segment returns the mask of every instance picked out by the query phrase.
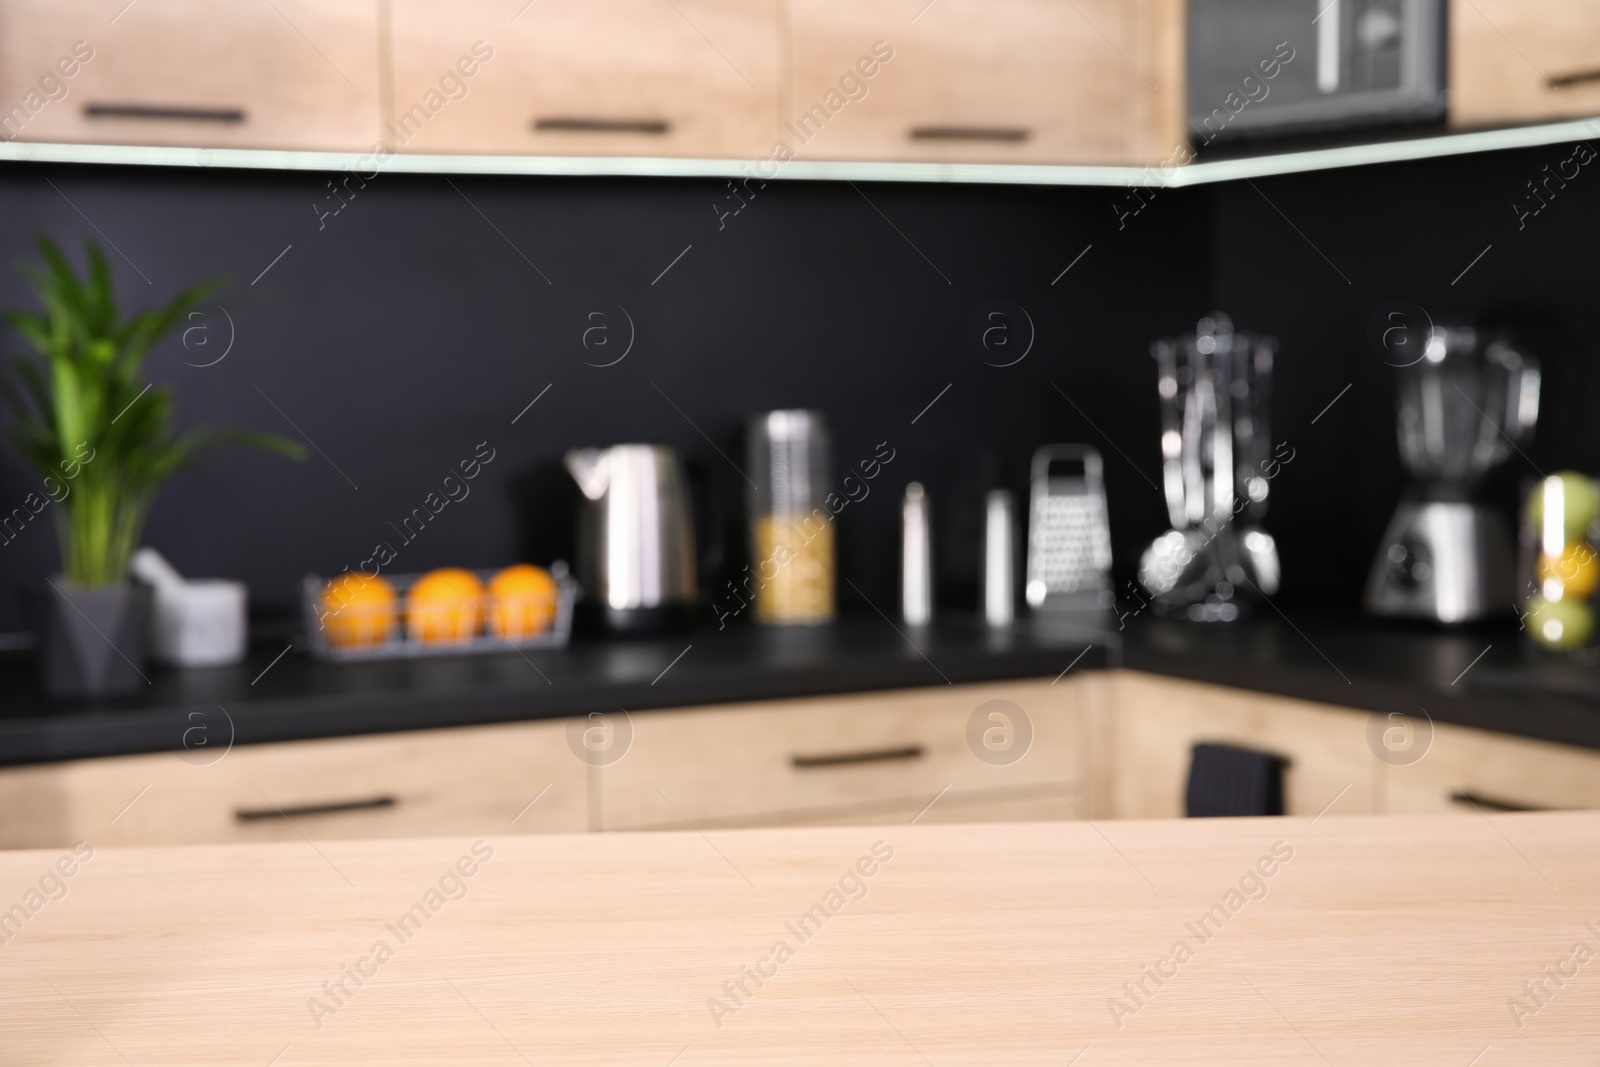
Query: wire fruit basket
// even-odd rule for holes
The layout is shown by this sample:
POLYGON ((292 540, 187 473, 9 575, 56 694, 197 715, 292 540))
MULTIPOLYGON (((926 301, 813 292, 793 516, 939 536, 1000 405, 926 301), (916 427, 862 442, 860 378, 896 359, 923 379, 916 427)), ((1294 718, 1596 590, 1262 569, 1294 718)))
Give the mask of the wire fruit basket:
MULTIPOLYGON (((332 580, 309 574, 302 581, 303 615, 312 655, 321 660, 341 662, 405 659, 497 653, 506 651, 565 647, 570 638, 574 607, 582 591, 564 561, 555 561, 548 569, 555 582, 553 615, 548 625, 529 632, 508 633, 494 620, 506 609, 526 608, 530 601, 520 597, 517 603, 502 605, 487 591, 483 594, 480 609, 470 612, 459 638, 422 640, 416 636, 406 610, 411 587, 425 575, 415 574, 385 576, 397 595, 390 602, 381 604, 348 603, 331 615, 322 611, 323 595, 332 580), (347 643, 331 639, 326 621, 347 612, 356 612, 353 622, 363 638, 347 643)), ((486 589, 496 572, 490 569, 473 572, 486 589)), ((547 610, 551 605, 548 599, 533 605, 547 610)))

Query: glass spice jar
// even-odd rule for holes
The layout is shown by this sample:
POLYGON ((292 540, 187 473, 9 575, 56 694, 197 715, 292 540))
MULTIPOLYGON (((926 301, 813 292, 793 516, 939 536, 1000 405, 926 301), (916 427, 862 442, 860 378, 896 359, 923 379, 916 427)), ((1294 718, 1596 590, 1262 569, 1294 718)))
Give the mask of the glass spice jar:
POLYGON ((754 591, 756 620, 761 623, 815 625, 832 621, 835 615, 835 546, 833 517, 824 505, 831 468, 831 442, 826 420, 819 411, 779 410, 752 417, 748 429, 748 470, 755 487, 747 492, 750 527, 751 566, 746 585, 754 591))

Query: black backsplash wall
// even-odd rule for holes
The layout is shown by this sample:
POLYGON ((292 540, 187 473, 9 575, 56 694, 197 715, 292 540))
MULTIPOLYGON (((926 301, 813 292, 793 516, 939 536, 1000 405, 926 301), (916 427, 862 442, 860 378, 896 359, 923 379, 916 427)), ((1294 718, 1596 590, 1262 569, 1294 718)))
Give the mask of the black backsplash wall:
POLYGON ((1543 473, 1569 467, 1600 474, 1600 377, 1596 373, 1600 274, 1595 265, 1600 231, 1600 161, 1564 167, 1574 180, 1551 183, 1546 208, 1521 220, 1512 202, 1538 206, 1525 187, 1574 157, 1574 145, 1558 146, 1292 176, 1211 188, 1213 298, 1241 323, 1280 336, 1274 437, 1295 449, 1296 461, 1275 480, 1269 522, 1283 552, 1287 597, 1354 608, 1389 515, 1405 484, 1395 435, 1394 373, 1370 342, 1372 321, 1392 301, 1410 301, 1437 322, 1509 331, 1540 363, 1544 377, 1539 424, 1532 442, 1508 460, 1486 488, 1511 516, 1520 486, 1543 473), (1319 419, 1318 415, 1348 384, 1351 389, 1319 419))
MULTIPOLYGON (((1145 544, 1165 527, 1150 339, 1183 330, 1213 305, 1281 339, 1273 436, 1296 454, 1277 480, 1267 525, 1280 537, 1288 603, 1352 606, 1402 479, 1394 442, 1390 371, 1366 345, 1368 319, 1386 300, 1413 300, 1440 321, 1514 322, 1546 367, 1546 408, 1530 463, 1600 469, 1599 382, 1591 370, 1600 173, 1587 168, 1520 232, 1509 202, 1572 150, 1554 147, 1163 192, 1119 230, 1107 189, 774 183, 718 226, 726 186, 713 181, 460 178, 382 174, 318 229, 327 175, 18 166, 0 171, 0 307, 32 304, 11 264, 40 230, 74 247, 96 227, 105 235, 124 306, 141 307, 204 277, 231 278, 184 344, 173 337, 150 358, 151 378, 178 385, 180 419, 305 434, 318 448, 304 464, 236 448, 212 454, 162 490, 146 538, 191 575, 243 577, 266 613, 289 611, 301 575, 358 566, 380 539, 399 547, 395 572, 570 554, 575 493, 558 463, 566 447, 639 439, 675 444, 710 478, 723 513, 730 568, 741 564, 742 423, 750 413, 784 405, 823 408, 834 422, 838 475, 887 440, 897 457, 840 520, 841 574, 892 615, 897 592, 897 498, 907 480, 923 479, 934 498, 941 602, 960 608, 974 604, 982 490, 999 485, 1024 492, 1029 454, 1046 441, 1090 441, 1105 455, 1120 588, 1145 544), (967 343, 969 319, 991 298, 1022 305, 1037 327, 1033 351, 1014 367, 987 366, 967 343), (391 528, 484 440, 496 453, 466 499, 449 506, 407 546, 391 528), (632 352, 609 368, 627 338, 624 307, 636 326, 632 352), (1450 282, 1490 243, 1494 247, 1454 286, 1450 282)), ((42 520, 0 551, 0 631, 24 627, 19 590, 58 565, 52 532, 42 520)), ((9 511, 35 483, 9 450, 0 459, 0 498, 9 511)), ((868 610, 842 581, 845 608, 868 610)), ((1514 459, 1504 485, 1528 473, 1514 459)))
MULTIPOLYGON (((776 407, 820 407, 833 420, 839 475, 887 441, 896 458, 840 520, 841 574, 891 614, 897 597, 898 497, 907 480, 923 479, 934 499, 942 600, 962 608, 974 605, 982 492, 997 485, 1024 491, 1030 452, 1046 441, 1094 441, 1105 453, 1118 557, 1130 559, 1164 522, 1156 480, 1158 432, 1149 338, 1181 329, 1206 308, 1206 199, 1166 193, 1119 232, 1104 189, 771 183, 737 215, 718 220, 726 185, 712 181, 565 180, 381 175, 318 229, 327 175, 12 166, 0 174, 0 307, 32 303, 11 264, 39 230, 75 247, 96 226, 105 236, 123 304, 135 308, 208 276, 231 278, 184 344, 175 336, 149 359, 152 379, 178 385, 180 421, 248 426, 308 437, 316 449, 305 463, 236 448, 212 454, 161 491, 145 537, 189 575, 244 577, 258 608, 288 610, 301 575, 358 566, 381 539, 399 548, 394 573, 450 564, 485 567, 570 553, 575 493, 558 463, 566 447, 631 440, 670 442, 706 472, 720 500, 736 565, 744 479, 717 450, 742 467, 741 428, 748 414, 776 407), (1025 307, 1037 330, 1033 351, 1014 367, 989 366, 968 346, 968 321, 983 302, 999 298, 1025 307), (451 504, 408 546, 391 529, 484 440, 495 454, 462 502, 451 504), (622 352, 625 308, 637 328, 633 350, 616 366, 595 367, 622 352), (604 322, 610 345, 584 349, 584 330, 604 322)), ((0 630, 23 627, 19 589, 58 565, 52 531, 41 520, 0 551, 0 630)), ((34 478, 11 452, 0 459, 0 499, 20 504, 34 478)), ((842 581, 845 608, 868 610, 842 581)))

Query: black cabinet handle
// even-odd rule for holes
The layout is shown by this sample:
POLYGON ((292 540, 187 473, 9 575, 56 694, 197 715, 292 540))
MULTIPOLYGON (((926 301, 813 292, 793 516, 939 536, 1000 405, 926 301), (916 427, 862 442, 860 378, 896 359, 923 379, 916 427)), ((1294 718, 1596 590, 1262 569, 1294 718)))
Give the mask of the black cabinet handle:
POLYGON ((1549 80, 1551 87, 1558 90, 1566 89, 1600 81, 1600 69, 1592 69, 1553 76, 1549 80))
POLYGON ((1023 127, 954 126, 915 126, 908 131, 911 140, 970 141, 1018 143, 1028 140, 1031 135, 1031 129, 1023 127))
POLYGON ((398 799, 391 795, 382 795, 368 798, 303 805, 282 808, 276 807, 257 809, 238 808, 234 814, 236 820, 242 822, 258 821, 282 817, 287 818, 396 807, 398 799))
POLYGON ((1453 803, 1471 806, 1484 811, 1511 812, 1561 810, 1527 805, 1491 798, 1478 794, 1457 789, 1452 791, 1450 799, 1453 803))
POLYGON ((921 758, 926 753, 920 744, 900 747, 852 752, 805 756, 795 755, 791 757, 792 766, 797 769, 806 769, 877 762, 907 761, 921 758))
POLYGON ((239 124, 245 123, 247 115, 243 108, 101 103, 85 103, 83 110, 88 118, 123 118, 152 119, 239 124))
POLYGON ((532 125, 536 132, 583 132, 664 135, 670 132, 670 123, 664 120, 652 119, 613 119, 573 116, 536 118, 532 125))

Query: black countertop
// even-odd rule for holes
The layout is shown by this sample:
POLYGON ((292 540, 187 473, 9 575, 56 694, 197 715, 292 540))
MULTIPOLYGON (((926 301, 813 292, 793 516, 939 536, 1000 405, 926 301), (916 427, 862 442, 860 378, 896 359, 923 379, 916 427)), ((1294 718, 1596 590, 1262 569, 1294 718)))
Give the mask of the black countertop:
POLYGON ((1316 618, 1295 614, 1292 619, 1274 615, 1231 624, 1198 624, 1150 618, 1129 619, 1120 635, 1122 667, 1382 713, 1399 712, 1414 717, 1421 711, 1434 720, 1556 742, 1600 749, 1600 667, 1532 649, 1514 625, 1448 631, 1358 617, 1316 618))
POLYGON ((150 670, 151 685, 129 699, 98 703, 51 701, 40 693, 31 656, 0 655, 0 765, 179 749, 195 724, 213 745, 227 735, 243 744, 553 717, 624 708, 633 713, 653 708, 1044 676, 1116 666, 1383 713, 1424 711, 1433 720, 1600 749, 1600 668, 1528 650, 1515 628, 1444 632, 1356 618, 1316 618, 1298 613, 1229 624, 1195 624, 1135 616, 1103 627, 1025 620, 1009 631, 991 632, 972 619, 950 619, 911 633, 874 614, 815 629, 705 628, 650 639, 610 640, 579 636, 564 650, 357 664, 327 664, 279 644, 258 646, 238 667, 183 672, 150 670))
POLYGON ((288 643, 255 647, 246 662, 235 667, 185 671, 145 670, 151 684, 130 698, 95 703, 51 700, 40 691, 33 657, 17 653, 0 659, 0 765, 180 749, 186 737, 243 744, 552 717, 623 708, 631 712, 654 708, 1054 675, 1076 662, 1075 671, 1106 664, 1106 639, 1094 628, 1026 620, 1009 631, 991 632, 976 621, 948 620, 923 630, 905 632, 875 614, 819 628, 706 627, 648 639, 613 640, 576 636, 566 649, 413 660, 334 664, 317 661, 296 649, 277 659, 288 643))

